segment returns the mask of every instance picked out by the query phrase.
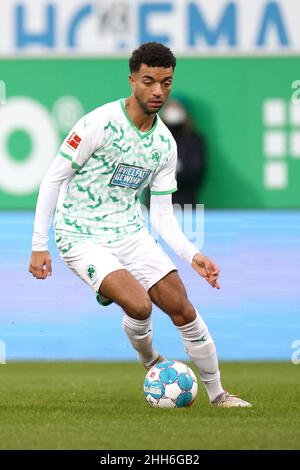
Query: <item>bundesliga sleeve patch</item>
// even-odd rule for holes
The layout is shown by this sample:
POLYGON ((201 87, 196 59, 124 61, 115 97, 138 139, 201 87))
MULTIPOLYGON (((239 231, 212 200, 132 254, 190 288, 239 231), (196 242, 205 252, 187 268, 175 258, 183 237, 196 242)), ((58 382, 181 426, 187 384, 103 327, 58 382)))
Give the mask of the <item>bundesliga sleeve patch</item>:
POLYGON ((124 164, 119 163, 110 181, 110 185, 125 187, 137 190, 144 182, 147 178, 151 172, 151 170, 146 169, 132 165, 124 164))
POLYGON ((73 132, 66 141, 69 146, 76 150, 81 141, 81 138, 74 132, 73 132))

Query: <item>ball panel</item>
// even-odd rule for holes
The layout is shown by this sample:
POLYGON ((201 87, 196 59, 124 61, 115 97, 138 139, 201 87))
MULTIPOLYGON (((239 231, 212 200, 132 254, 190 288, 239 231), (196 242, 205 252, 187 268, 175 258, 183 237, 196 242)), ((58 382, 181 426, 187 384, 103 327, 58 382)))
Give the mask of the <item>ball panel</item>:
POLYGON ((185 391, 190 391, 193 385, 193 380, 191 376, 186 373, 183 373, 179 375, 178 382, 179 386, 185 391))
POLYGON ((170 384, 176 381, 178 376, 177 373, 176 369, 173 367, 169 367, 165 369, 164 369, 161 371, 159 376, 161 381, 166 384, 170 384))
POLYGON ((191 393, 189 392, 183 392, 178 398, 176 404, 176 406, 180 408, 182 407, 189 406, 192 402, 193 398, 191 393))
POLYGON ((172 366, 173 364, 174 366, 174 361, 166 361, 158 363, 154 366, 160 369, 172 366))
POLYGON ((154 407, 158 407, 158 400, 154 398, 150 395, 149 394, 146 398, 147 402, 151 405, 150 406, 154 407))
POLYGON ((188 372, 189 374, 192 378, 194 382, 197 382, 197 378, 195 374, 191 368, 188 368, 188 372))
POLYGON ((146 376, 150 381, 155 380, 159 380, 160 369, 157 369, 156 366, 153 366, 148 372, 146 376))
POLYGON ((176 404, 172 399, 168 398, 162 398, 158 401, 157 406, 157 407, 162 408, 175 408, 176 406, 176 404))
POLYGON ((147 396, 149 394, 148 391, 146 391, 150 386, 150 382, 148 378, 147 379, 147 375, 144 382, 144 395, 147 396))
POLYGON ((174 400, 176 400, 178 397, 182 392, 182 391, 179 385, 175 382, 176 383, 166 385, 165 388, 165 396, 174 400))
POLYGON ((184 373, 188 371, 188 366, 182 362, 178 361, 175 361, 174 366, 174 368, 175 366, 179 376, 180 373, 184 373))
POLYGON ((165 389, 163 383, 160 381, 152 381, 144 385, 144 394, 146 395, 150 395, 154 398, 158 399, 162 397, 164 395, 165 391, 165 389))
POLYGON ((193 399, 195 399, 198 391, 198 384, 197 382, 193 382, 193 385, 190 391, 193 397, 193 399))

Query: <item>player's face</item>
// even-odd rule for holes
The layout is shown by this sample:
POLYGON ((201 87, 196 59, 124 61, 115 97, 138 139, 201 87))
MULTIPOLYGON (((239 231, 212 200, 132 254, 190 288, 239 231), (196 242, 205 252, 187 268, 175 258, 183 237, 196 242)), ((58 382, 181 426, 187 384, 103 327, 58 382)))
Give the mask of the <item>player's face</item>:
POLYGON ((150 67, 145 64, 142 64, 139 71, 135 72, 130 75, 130 81, 133 94, 141 107, 146 114, 154 114, 158 112, 164 104, 170 94, 173 76, 174 72, 173 67, 150 67))

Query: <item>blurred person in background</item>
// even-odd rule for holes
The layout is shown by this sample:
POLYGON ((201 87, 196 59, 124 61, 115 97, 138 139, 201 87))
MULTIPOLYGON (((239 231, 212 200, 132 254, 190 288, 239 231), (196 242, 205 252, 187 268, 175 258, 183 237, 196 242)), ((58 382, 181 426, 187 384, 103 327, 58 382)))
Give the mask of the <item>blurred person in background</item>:
POLYGON ((197 205, 197 194, 203 182, 205 174, 206 150, 206 145, 203 136, 196 131, 188 113, 187 109, 183 104, 179 98, 173 98, 168 101, 163 110, 161 116, 164 122, 171 132, 177 144, 178 159, 177 162, 177 180, 178 190, 173 196, 173 203, 197 205))

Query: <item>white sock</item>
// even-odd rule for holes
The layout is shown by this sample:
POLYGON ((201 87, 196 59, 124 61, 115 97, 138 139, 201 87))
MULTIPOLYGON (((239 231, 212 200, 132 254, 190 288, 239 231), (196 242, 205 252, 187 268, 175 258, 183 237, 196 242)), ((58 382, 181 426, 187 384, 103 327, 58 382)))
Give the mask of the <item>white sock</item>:
POLYGON ((216 350, 214 342, 203 319, 196 310, 196 319, 192 322, 186 325, 179 327, 177 327, 182 336, 185 347, 185 349, 191 360, 196 366, 199 372, 200 376, 209 396, 210 401, 212 401, 224 391, 221 384, 220 375, 216 350))
POLYGON ((123 318, 123 328, 133 347, 137 351, 139 359, 145 366, 149 365, 157 358, 159 354, 152 346, 152 325, 150 317, 145 320, 140 320, 134 319, 125 314, 123 318))

